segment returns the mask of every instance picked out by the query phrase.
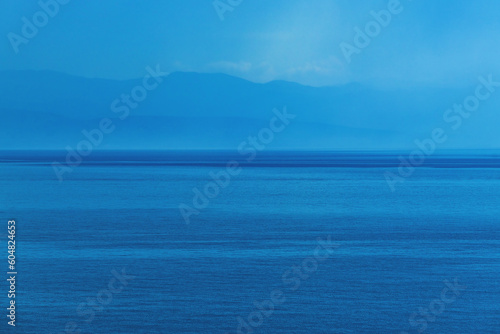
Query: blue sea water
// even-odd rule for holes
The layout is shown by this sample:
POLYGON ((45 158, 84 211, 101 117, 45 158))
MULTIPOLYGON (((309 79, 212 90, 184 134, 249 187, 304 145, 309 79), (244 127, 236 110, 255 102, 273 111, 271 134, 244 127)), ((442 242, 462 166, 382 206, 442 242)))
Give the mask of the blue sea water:
MULTIPOLYGON (((431 158, 391 192, 384 177, 386 171, 397 173, 397 154, 289 153, 263 154, 252 163, 242 163, 241 171, 186 224, 179 210, 179 204, 193 205, 193 187, 202 190, 211 179, 210 173, 225 170, 225 162, 234 159, 235 155, 227 153, 106 152, 89 157, 59 182, 50 164, 61 155, 53 152, 3 152, 0 164, 0 234, 4 243, 2 271, 7 272, 7 220, 16 219, 17 272, 16 293, 16 333, 163 333, 366 333, 500 333, 500 173, 498 156, 443 155, 431 158), (329 248, 328 258, 321 261, 314 258, 319 238, 324 241, 330 238, 338 246, 329 248), (272 303, 272 292, 281 291, 280 302, 272 303), (455 294, 449 287, 458 284, 455 294)), ((7 332, 8 283, 3 281, 0 332, 7 332)))

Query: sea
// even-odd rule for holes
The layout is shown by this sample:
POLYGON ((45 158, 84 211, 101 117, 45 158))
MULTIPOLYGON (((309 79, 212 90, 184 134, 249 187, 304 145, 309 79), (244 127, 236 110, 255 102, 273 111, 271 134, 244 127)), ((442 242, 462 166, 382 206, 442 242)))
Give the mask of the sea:
POLYGON ((258 152, 254 158, 227 151, 98 151, 67 164, 65 151, 1 151, 0 156, 0 218, 2 291, 0 295, 0 333, 121 333, 267 333, 271 334, 308 333, 500 333, 500 154, 493 152, 447 152, 429 156, 414 167, 407 152, 258 152), (15 238, 15 274, 9 274, 8 241, 15 238), (9 318, 11 301, 15 301, 15 327, 9 318), (10 280, 15 275, 15 298, 9 298, 10 280), (11 239, 8 227, 15 221, 15 234, 11 239))

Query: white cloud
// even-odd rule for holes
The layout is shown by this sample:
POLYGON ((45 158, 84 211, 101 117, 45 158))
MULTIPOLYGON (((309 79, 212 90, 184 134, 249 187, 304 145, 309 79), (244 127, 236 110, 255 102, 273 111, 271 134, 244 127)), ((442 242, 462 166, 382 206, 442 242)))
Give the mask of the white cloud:
POLYGON ((209 64, 208 67, 215 70, 219 70, 225 72, 229 72, 244 73, 250 71, 252 67, 252 63, 243 61, 237 62, 223 61, 219 61, 209 64))
POLYGON ((349 72, 344 63, 335 57, 332 56, 326 59, 313 61, 309 61, 292 66, 287 66, 284 64, 273 64, 268 61, 264 61, 254 64, 248 61, 230 62, 232 61, 222 61, 214 62, 208 65, 205 71, 210 72, 219 72, 243 78, 255 82, 263 83, 275 80, 285 80, 313 86, 321 86, 338 84, 347 82, 349 77, 349 72))

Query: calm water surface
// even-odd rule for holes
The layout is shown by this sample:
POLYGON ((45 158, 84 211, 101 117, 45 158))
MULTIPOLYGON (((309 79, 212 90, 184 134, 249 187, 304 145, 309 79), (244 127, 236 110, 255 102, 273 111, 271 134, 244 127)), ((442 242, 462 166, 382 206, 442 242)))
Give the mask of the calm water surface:
MULTIPOLYGON (((385 182, 384 171, 396 169, 384 159, 347 167, 336 162, 326 164, 304 156, 300 167, 291 163, 263 163, 245 167, 186 225, 178 209, 180 203, 192 205, 194 187, 201 189, 211 180, 208 172, 224 170, 219 163, 158 163, 156 158, 146 163, 127 163, 99 161, 79 166, 59 183, 48 161, 0 163, 1 216, 3 223, 5 273, 7 269, 6 231, 8 218, 17 220, 17 317, 15 333, 63 333, 74 325, 84 333, 236 333, 242 320, 248 325, 250 314, 260 314, 254 303, 270 300, 271 291, 282 290, 284 300, 262 318, 254 318, 252 327, 242 327, 240 332, 275 333, 417 333, 419 329, 426 333, 500 333, 500 206, 500 170, 489 160, 448 167, 444 163, 419 169, 392 193, 385 182), (300 269, 305 260, 313 258, 318 239, 329 237, 338 245, 327 260, 320 262, 308 272, 300 269), (439 303, 446 281, 456 280, 463 286, 452 303, 439 303), (109 284, 114 278, 113 270, 134 276, 120 292, 109 294, 109 284), (421 315, 431 305, 440 312, 421 315), (298 287, 282 276, 299 280, 298 287)), ((7 330, 6 309, 8 300, 5 292, 1 330, 7 330)))

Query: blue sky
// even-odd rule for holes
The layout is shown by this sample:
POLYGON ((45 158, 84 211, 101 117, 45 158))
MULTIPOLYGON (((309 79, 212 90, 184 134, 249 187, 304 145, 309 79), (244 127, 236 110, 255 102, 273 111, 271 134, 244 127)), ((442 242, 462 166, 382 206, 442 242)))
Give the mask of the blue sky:
POLYGON ((0 70, 19 69, 45 69, 89 77, 124 79, 142 76, 147 65, 159 64, 166 71, 222 72, 257 82, 285 80, 316 86, 337 84, 356 81, 380 86, 449 85, 465 85, 476 80, 477 76, 499 72, 500 1, 490 0, 473 1, 451 0, 401 0, 402 12, 392 17, 392 21, 358 54, 353 55, 350 63, 346 62, 339 46, 342 42, 353 43, 355 26, 362 28, 372 19, 370 12, 386 9, 389 1, 307 0, 245 0, 224 15, 224 21, 220 20, 211 0, 134 1, 130 0, 82 1, 73 0, 61 7, 58 13, 26 44, 19 45, 19 53, 15 53, 7 36, 11 32, 20 35, 23 15, 29 19, 40 9, 37 1, 2 0, 0 15, 0 70))

